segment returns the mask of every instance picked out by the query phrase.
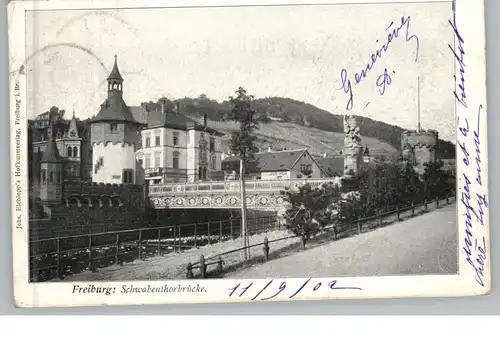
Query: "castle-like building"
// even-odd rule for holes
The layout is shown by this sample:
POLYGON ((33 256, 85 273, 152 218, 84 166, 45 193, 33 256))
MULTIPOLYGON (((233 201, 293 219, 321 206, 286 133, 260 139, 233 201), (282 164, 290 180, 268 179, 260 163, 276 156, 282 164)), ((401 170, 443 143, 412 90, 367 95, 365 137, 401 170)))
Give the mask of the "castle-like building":
POLYGON ((64 112, 53 109, 37 117, 30 125, 30 161, 32 168, 30 175, 33 191, 43 201, 50 202, 61 201, 63 184, 85 183, 131 185, 141 185, 147 182, 156 184, 166 182, 193 182, 201 180, 209 180, 223 179, 223 173, 221 168, 222 140, 223 133, 207 126, 207 118, 205 114, 203 125, 181 114, 178 103, 170 110, 164 101, 161 110, 147 111, 142 107, 131 107, 126 104, 123 93, 124 80, 119 69, 116 54, 114 64, 107 80, 107 96, 100 106, 99 112, 92 118, 83 123, 77 120, 74 113, 68 124, 64 117, 64 112))
POLYGON ((64 119, 65 111, 59 111, 54 107, 49 111, 39 115, 33 120, 29 121, 28 130, 28 141, 31 146, 29 160, 30 164, 29 179, 32 184, 40 184, 41 175, 41 161, 52 137, 58 152, 59 159, 64 165, 62 180, 64 182, 73 182, 88 181, 92 178, 91 165, 92 148, 90 142, 90 129, 86 121, 79 121, 75 116, 74 110, 70 120, 64 119))
POLYGON ((437 160, 437 155, 436 151, 438 146, 438 141, 439 135, 437 131, 433 130, 424 130, 417 128, 417 130, 407 130, 402 133, 401 138, 402 157, 413 165, 419 171, 424 169, 424 164, 428 162, 433 162, 437 160))
POLYGON ((89 121, 91 125, 92 165, 92 182, 100 183, 129 184, 142 184, 143 177, 140 164, 136 159, 135 153, 141 146, 141 139, 140 130, 145 126, 135 119, 130 108, 125 102, 123 96, 123 84, 124 80, 119 71, 115 55, 115 61, 111 72, 107 79, 107 97, 103 102, 97 115, 89 121))

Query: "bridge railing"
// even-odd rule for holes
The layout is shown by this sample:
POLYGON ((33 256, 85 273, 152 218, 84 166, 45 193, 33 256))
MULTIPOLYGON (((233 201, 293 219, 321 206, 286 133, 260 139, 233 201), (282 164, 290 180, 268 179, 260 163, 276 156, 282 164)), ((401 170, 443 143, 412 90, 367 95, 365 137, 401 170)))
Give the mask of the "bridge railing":
MULTIPOLYGON (((175 183, 153 184, 149 186, 149 194, 152 196, 162 196, 166 194, 178 194, 201 193, 235 193, 240 192, 240 182, 236 180, 228 180, 224 181, 211 181, 207 182, 203 181, 191 183, 175 183)), ((249 193, 256 192, 264 192, 279 191, 287 189, 295 189, 307 183, 313 188, 318 187, 326 183, 340 184, 340 178, 324 178, 320 179, 299 179, 277 180, 249 180, 245 182, 246 191, 249 193)))

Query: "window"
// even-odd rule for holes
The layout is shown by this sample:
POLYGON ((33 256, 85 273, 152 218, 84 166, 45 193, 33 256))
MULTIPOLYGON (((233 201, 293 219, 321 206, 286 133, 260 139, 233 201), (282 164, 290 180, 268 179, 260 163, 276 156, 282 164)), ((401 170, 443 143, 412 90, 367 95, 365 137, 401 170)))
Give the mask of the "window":
POLYGON ((99 162, 100 166, 103 166, 103 157, 100 157, 99 162))
POLYGON ((210 152, 214 152, 215 150, 215 140, 212 136, 210 139, 210 144, 209 146, 210 152))
POLYGON ((155 146, 160 146, 160 136, 155 136, 155 146))
POLYGON ((308 175, 312 173, 312 165, 310 164, 301 164, 300 169, 300 171, 306 175, 308 175))
POLYGON ((178 169, 179 167, 179 153, 178 151, 174 151, 173 154, 173 167, 174 169, 178 169))
POLYGON ((73 155, 74 157, 78 157, 78 148, 77 147, 73 147, 73 155))
POLYGON ((161 158, 159 157, 161 157, 161 153, 159 152, 155 152, 154 157, 155 155, 154 162, 154 167, 161 167, 161 163, 160 162, 161 158))
POLYGON ((123 172, 123 183, 128 184, 130 184, 134 182, 134 171, 131 169, 124 169, 123 172))
POLYGON ((150 137, 146 137, 145 147, 148 148, 151 146, 150 143, 150 137))
POLYGON ((52 183, 54 178, 53 176, 53 172, 49 172, 49 183, 52 183))
POLYGON ((207 168, 205 167, 201 167, 200 165, 198 173, 198 178, 201 180, 203 180, 207 178, 207 168))
POLYGON ((42 182, 45 183, 46 181, 46 171, 44 170, 42 170, 41 174, 42 182))
POLYGON ((116 123, 110 123, 110 130, 113 134, 114 133, 118 132, 118 124, 116 123))
POLYGON ((151 166, 151 159, 149 155, 145 156, 145 164, 144 168, 150 168, 151 166))
POLYGON ((68 157, 72 157, 72 147, 68 146, 70 147, 67 147, 67 155, 68 157))
POLYGON ((138 162, 141 167, 143 166, 143 159, 141 158, 142 159, 138 159, 138 162))
POLYGON ((58 172, 57 179, 58 177, 57 183, 61 183, 62 179, 62 173, 60 172, 58 172))
POLYGON ((211 156, 210 161, 210 169, 212 170, 216 170, 216 156, 211 156))
POLYGON ((174 132, 173 135, 173 143, 174 147, 176 145, 178 145, 179 138, 179 134, 178 132, 174 132))

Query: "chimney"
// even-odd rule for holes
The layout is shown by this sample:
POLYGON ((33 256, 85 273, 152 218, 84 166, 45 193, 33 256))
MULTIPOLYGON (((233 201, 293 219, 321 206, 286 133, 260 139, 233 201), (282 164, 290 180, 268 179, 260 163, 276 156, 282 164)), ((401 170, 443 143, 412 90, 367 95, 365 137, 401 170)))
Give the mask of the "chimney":
POLYGON ((162 99, 161 102, 161 110, 162 114, 166 114, 166 112, 167 112, 165 99, 162 99))
POLYGON ((207 125, 207 114, 205 113, 203 117, 203 125, 206 129, 207 125))

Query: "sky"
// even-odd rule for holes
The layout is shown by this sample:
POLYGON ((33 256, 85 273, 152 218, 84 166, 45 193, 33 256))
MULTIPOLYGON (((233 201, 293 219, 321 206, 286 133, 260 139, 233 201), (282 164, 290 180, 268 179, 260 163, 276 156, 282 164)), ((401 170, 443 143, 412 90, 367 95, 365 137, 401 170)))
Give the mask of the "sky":
POLYGON ((351 113, 412 129, 416 128, 418 100, 417 89, 420 82, 420 114, 422 127, 438 130, 442 139, 455 141, 453 57, 448 45, 453 45, 453 32, 448 22, 451 15, 451 3, 422 3, 418 4, 397 4, 252 7, 186 8, 27 12, 28 116, 32 117, 55 106, 70 112, 74 109, 77 117, 86 118, 97 113, 101 103, 106 97, 106 80, 117 53, 120 70, 124 79, 124 100, 131 106, 165 96, 169 98, 196 97, 202 94, 219 101, 227 99, 240 85, 256 97, 282 96, 306 102, 336 114, 345 114, 349 96, 342 88, 341 72, 344 68, 352 83, 353 103, 351 113), (354 76, 371 63, 371 55, 385 45, 389 45, 362 79, 357 84, 354 76), (402 26, 397 37, 387 44, 390 23, 393 29, 402 26))

